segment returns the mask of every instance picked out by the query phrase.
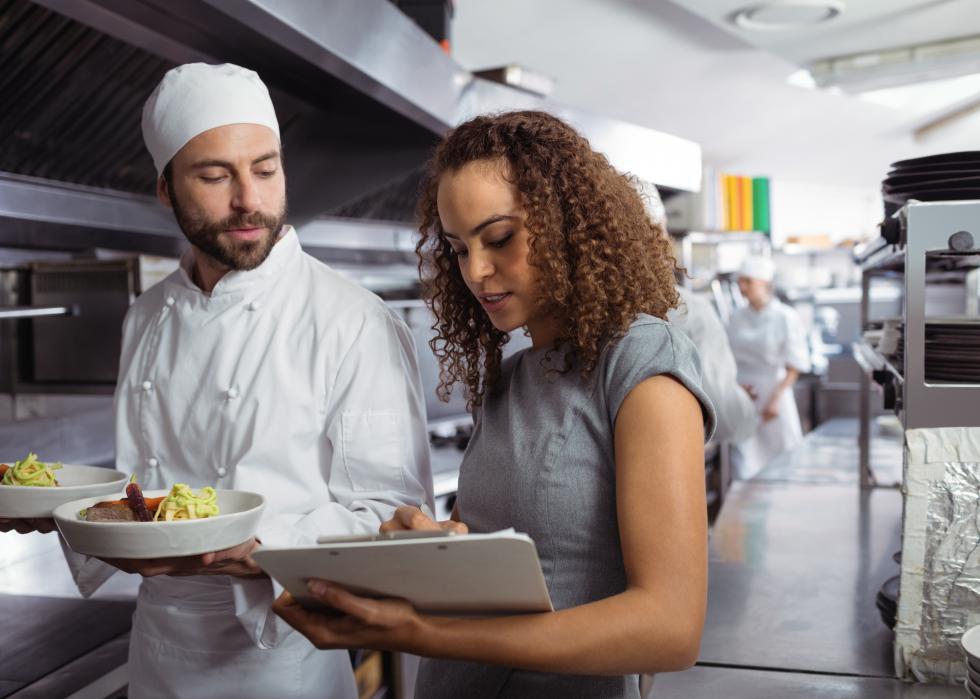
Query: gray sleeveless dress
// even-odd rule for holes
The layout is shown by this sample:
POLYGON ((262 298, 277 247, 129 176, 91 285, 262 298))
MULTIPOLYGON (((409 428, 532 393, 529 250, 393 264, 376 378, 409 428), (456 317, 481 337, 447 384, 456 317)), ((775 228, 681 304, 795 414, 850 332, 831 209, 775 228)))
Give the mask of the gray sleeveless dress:
MULTIPOLYGON (((548 368, 562 368, 561 354, 544 350, 523 350, 504 361, 500 383, 485 400, 460 469, 458 510, 472 532, 488 532, 510 527, 530 535, 536 544, 553 604, 558 610, 610 597, 625 590, 626 578, 617 527, 613 428, 620 405, 630 391, 646 378, 667 373, 682 382, 701 402, 708 435, 714 427, 713 411, 701 387, 700 364, 695 347, 685 335, 660 319, 641 314, 623 338, 606 348, 595 371, 584 381, 576 368, 561 376, 548 368)), ((609 677, 542 673, 476 663, 423 658, 416 686, 417 699, 585 699, 639 699, 638 675, 609 677)))

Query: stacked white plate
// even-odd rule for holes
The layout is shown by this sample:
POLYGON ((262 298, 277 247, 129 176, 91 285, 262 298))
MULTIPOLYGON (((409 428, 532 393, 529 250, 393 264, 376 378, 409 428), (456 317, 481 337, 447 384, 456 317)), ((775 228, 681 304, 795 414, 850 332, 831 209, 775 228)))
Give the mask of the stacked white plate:
POLYGON ((976 699, 980 699, 980 624, 966 631, 961 639, 961 646, 965 653, 968 674, 965 683, 968 696, 976 699))

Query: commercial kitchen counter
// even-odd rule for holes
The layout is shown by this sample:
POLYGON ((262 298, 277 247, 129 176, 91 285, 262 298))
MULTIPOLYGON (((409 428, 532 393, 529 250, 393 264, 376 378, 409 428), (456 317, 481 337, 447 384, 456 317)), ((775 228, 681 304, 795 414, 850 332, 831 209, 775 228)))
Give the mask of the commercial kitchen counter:
MULTIPOLYGON (((963 687, 906 684, 895 678, 892 652, 893 634, 883 623, 874 601, 884 581, 900 572, 893 555, 900 550, 902 495, 895 487, 862 491, 858 486, 856 428, 841 421, 810 434, 792 461, 798 468, 769 469, 762 479, 735 483, 712 530, 710 542, 708 611, 698 664, 686 672, 658 674, 648 697, 655 699, 687 699, 718 696, 727 699, 784 699, 798 697, 943 699, 966 696, 963 687), (854 441, 841 437, 854 431, 854 441)), ((885 440, 877 453, 902 458, 885 440)))
POLYGON ((128 650, 128 634, 140 577, 119 574, 113 577, 89 600, 81 599, 69 572, 56 534, 0 534, 0 645, 0 696, 12 699, 50 699, 54 697, 104 697, 125 684, 124 668, 128 650))

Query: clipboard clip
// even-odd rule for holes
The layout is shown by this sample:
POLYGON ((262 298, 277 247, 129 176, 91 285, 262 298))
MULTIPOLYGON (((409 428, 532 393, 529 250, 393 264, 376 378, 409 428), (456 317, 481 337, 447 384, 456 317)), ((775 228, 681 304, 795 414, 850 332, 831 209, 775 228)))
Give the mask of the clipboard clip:
POLYGON ((359 543, 385 541, 452 537, 458 534, 452 530, 403 530, 397 531, 380 533, 371 535, 353 535, 336 537, 322 536, 317 539, 317 544, 330 545, 344 543, 359 543))

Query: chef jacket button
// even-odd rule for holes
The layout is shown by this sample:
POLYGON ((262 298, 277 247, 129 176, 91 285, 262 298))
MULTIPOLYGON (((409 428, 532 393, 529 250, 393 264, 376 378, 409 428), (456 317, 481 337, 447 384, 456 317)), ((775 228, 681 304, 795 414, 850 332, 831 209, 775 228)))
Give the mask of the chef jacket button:
POLYGON ((257 301, 253 301, 248 304, 248 307, 247 307, 249 311, 256 311, 260 309, 261 308, 261 304, 257 301))
POLYGON ((176 299, 172 296, 168 296, 165 302, 167 306, 173 306, 175 303, 176 299))
POLYGON ((227 392, 227 397, 230 399, 236 399, 240 394, 238 389, 232 386, 227 392))
POLYGON ((217 472, 218 476, 224 478, 227 474, 227 469, 223 467, 218 467, 217 472))
POLYGON ((159 463, 158 459, 154 457, 150 457, 147 462, 147 463, 150 468, 156 468, 159 464, 159 463))
POLYGON ((153 387, 153 383, 148 380, 146 380, 142 383, 142 387, 143 391, 147 392, 151 391, 153 387))

